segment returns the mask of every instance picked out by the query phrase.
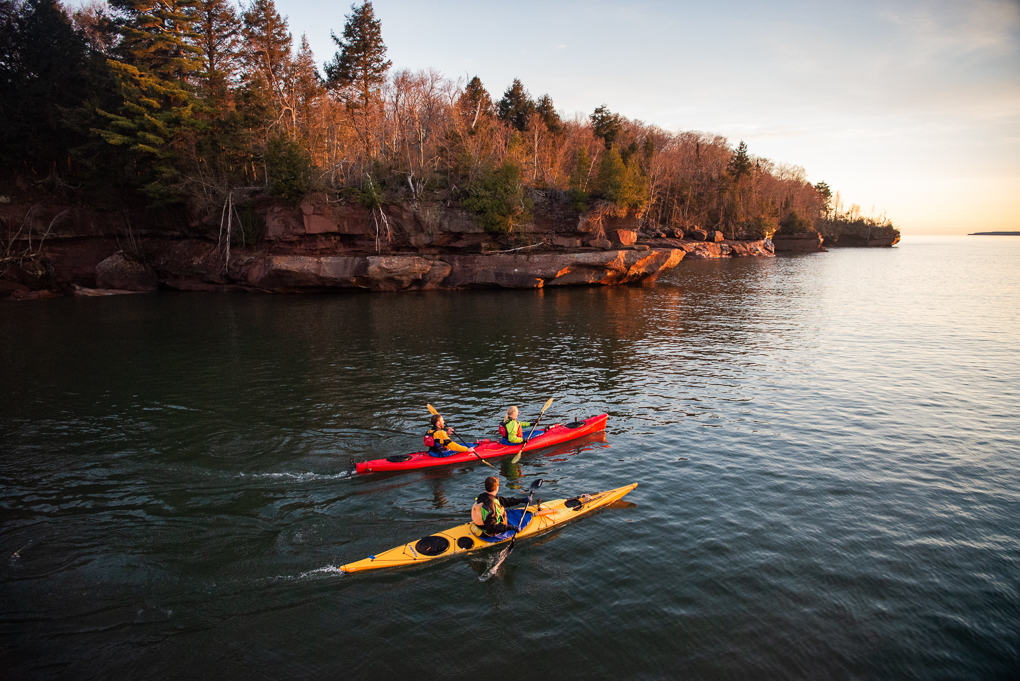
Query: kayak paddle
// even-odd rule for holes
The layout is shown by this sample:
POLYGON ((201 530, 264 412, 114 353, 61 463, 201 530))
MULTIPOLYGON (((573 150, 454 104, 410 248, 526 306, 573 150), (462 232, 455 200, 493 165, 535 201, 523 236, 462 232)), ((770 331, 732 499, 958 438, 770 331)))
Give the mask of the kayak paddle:
POLYGON ((543 479, 537 479, 530 484, 530 494, 523 510, 521 516, 517 529, 513 536, 509 545, 501 552, 491 568, 487 571, 490 575, 494 572, 510 554, 513 550, 517 533, 520 532, 527 510, 530 505, 536 490, 543 485, 543 479))
POLYGON ((528 438, 526 439, 521 448, 511 461, 511 463, 517 463, 521 458, 524 449, 534 433, 542 417, 549 407, 551 406, 553 399, 549 398, 542 409, 539 417, 531 428, 528 438))
MULTIPOLYGON (((483 463, 495 469, 496 467, 486 461, 475 452, 473 450, 472 453, 483 463)), ((454 434, 464 447, 465 446, 470 450, 474 449, 467 445, 467 444, 454 430, 454 434)), ((439 415, 439 413, 432 405, 427 403, 427 407, 432 415, 439 415)))

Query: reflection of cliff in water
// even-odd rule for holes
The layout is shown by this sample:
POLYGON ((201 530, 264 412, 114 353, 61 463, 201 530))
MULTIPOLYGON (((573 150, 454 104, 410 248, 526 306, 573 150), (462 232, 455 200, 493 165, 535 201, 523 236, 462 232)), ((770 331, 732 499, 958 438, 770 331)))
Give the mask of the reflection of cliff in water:
MULTIPOLYGON (((352 427, 381 436, 373 451, 414 451, 428 419, 425 402, 433 403, 467 438, 491 437, 506 406, 518 404, 525 420, 534 420, 539 406, 548 396, 556 399, 546 421, 598 413, 626 396, 635 400, 654 387, 648 376, 660 381, 684 380, 690 375, 728 377, 744 369, 732 364, 741 347, 762 342, 783 343, 783 321, 774 308, 785 297, 809 298, 814 292, 782 289, 784 260, 747 259, 689 261, 651 287, 566 288, 551 290, 477 290, 421 293, 282 296, 165 296, 107 301, 104 310, 119 317, 116 325, 97 324, 88 302, 76 304, 71 313, 90 318, 94 347, 146 347, 161 363, 159 379, 180 402, 229 420, 271 413, 262 426, 302 437, 317 429, 336 433, 330 446, 346 454, 344 433, 352 427), (728 347, 729 364, 723 367, 713 359, 720 345, 728 347), (267 393, 287 410, 264 408, 267 393)), ((85 357, 75 368, 89 380, 126 392, 130 366, 120 381, 103 374, 108 363, 85 357)))

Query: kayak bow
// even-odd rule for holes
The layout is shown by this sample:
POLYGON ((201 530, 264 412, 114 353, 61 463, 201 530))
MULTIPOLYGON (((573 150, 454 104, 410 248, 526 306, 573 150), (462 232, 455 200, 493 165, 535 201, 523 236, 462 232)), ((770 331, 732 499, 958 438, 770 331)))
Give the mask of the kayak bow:
MULTIPOLYGON (((498 542, 486 542, 471 532, 471 522, 431 535, 359 561, 340 566, 339 570, 349 573, 367 570, 415 565, 441 558, 445 558, 502 544, 510 541, 510 536, 498 542)), ((637 487, 637 482, 619 488, 592 495, 585 495, 571 499, 562 499, 541 504, 541 509, 534 505, 528 506, 525 512, 532 514, 531 520, 516 536, 525 538, 543 533, 555 527, 607 505, 621 498, 637 487)))

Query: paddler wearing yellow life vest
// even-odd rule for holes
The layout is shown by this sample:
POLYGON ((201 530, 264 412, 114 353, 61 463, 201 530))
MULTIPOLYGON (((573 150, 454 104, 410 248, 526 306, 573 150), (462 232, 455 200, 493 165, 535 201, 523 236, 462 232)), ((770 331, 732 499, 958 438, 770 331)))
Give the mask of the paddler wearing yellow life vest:
POLYGON ((431 418, 431 426, 424 437, 425 444, 429 449, 430 456, 439 457, 447 457, 456 452, 467 452, 476 453, 473 448, 463 446, 452 441, 447 431, 453 433, 453 427, 446 428, 444 419, 441 415, 437 414, 431 418))
POLYGON ((471 511, 471 516, 474 527, 484 537, 491 537, 510 530, 517 530, 516 526, 507 524, 506 507, 512 507, 528 501, 528 497, 501 497, 495 496, 499 489, 499 478, 490 476, 485 479, 485 492, 477 497, 471 511))
POLYGON ((535 437, 545 432, 540 430, 523 431, 532 423, 518 420, 519 412, 517 406, 510 406, 506 412, 506 416, 499 426, 500 433, 509 444, 523 444, 527 438, 535 437))

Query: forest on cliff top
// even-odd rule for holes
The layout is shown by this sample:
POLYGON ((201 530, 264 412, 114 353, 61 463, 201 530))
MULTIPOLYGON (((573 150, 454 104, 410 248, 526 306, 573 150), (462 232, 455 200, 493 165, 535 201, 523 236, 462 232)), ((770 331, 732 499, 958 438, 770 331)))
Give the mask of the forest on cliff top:
POLYGON ((534 191, 547 191, 580 212, 593 210, 639 216, 648 231, 719 229, 727 238, 764 238, 778 229, 804 232, 816 224, 861 222, 890 227, 888 220, 863 217, 858 206, 846 207, 825 183, 809 184, 803 169, 751 155, 743 141, 735 149, 721 136, 692 131, 671 132, 599 107, 589 115, 563 116, 548 93, 535 98, 516 78, 496 100, 479 79, 451 80, 433 69, 393 70, 371 2, 351 6, 341 33, 332 35, 338 49, 321 72, 304 36, 296 44, 273 0, 256 0, 238 9, 227 0, 100 0, 71 11, 54 0, 0 0, 0 193, 46 196, 97 207, 143 205, 200 216, 219 210, 228 195, 242 201, 265 195, 296 203, 309 192, 324 192, 335 202, 357 202, 373 210, 390 203, 453 201, 474 213, 479 223, 493 233, 521 232, 530 221, 534 191))

